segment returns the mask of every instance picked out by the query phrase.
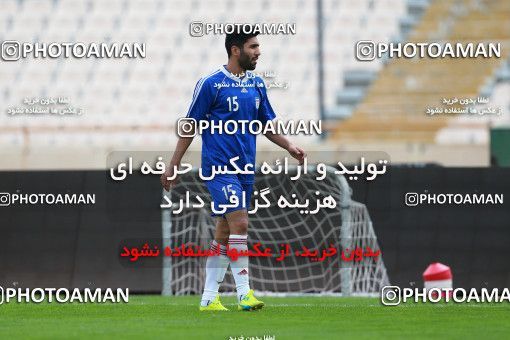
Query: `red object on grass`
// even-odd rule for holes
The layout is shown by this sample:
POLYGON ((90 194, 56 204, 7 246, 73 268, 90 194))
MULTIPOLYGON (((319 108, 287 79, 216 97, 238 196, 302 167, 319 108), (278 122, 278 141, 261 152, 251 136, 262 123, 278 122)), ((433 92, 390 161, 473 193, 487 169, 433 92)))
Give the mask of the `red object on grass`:
MULTIPOLYGON (((428 289, 438 288, 441 289, 448 288, 452 288, 452 275, 450 267, 447 266, 438 262, 436 262, 429 265, 423 274, 424 284, 425 288, 428 289)), ((442 297, 446 297, 446 291, 442 291, 441 294, 442 297)), ((432 292, 432 296, 437 297, 438 293, 432 292)), ((453 293, 450 291, 448 295, 451 297, 453 293)))
POLYGON ((447 280, 452 279, 452 275, 450 267, 447 266, 438 262, 436 262, 429 265, 423 274, 423 277, 424 281, 428 281, 447 280))

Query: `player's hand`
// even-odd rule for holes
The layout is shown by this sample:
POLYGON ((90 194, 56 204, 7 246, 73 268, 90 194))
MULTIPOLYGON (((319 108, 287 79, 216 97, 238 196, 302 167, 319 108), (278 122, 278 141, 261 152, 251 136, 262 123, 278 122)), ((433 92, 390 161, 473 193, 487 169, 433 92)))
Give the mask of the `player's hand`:
POLYGON ((304 163, 304 159, 306 156, 306 154, 304 150, 294 145, 291 145, 288 150, 289 154, 294 158, 298 160, 300 165, 301 165, 304 163))
POLYGON ((174 167, 173 165, 169 165, 166 170, 164 174, 161 175, 160 180, 161 183, 165 191, 169 191, 171 188, 175 186, 175 181, 176 183, 177 178, 172 179, 168 179, 174 175, 174 167))

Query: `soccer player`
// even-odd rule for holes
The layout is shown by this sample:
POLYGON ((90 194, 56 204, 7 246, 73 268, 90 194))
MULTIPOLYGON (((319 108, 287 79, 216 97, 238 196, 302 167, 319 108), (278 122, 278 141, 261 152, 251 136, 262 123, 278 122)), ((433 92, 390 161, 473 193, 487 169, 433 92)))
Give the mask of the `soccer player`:
MULTIPOLYGON (((187 118, 192 118, 196 121, 207 120, 220 123, 229 120, 258 120, 263 125, 276 117, 268 99, 266 89, 262 79, 250 72, 255 69, 260 53, 259 44, 256 33, 235 32, 226 36, 225 43, 229 62, 210 74, 200 79, 195 88, 192 101, 187 114, 187 118)), ((248 211, 254 180, 254 174, 216 174, 213 179, 205 181, 215 207, 231 203, 232 195, 237 196, 239 204, 229 208, 222 214, 213 214, 217 219, 214 239, 211 244, 211 249, 216 251, 219 247, 220 256, 209 256, 206 263, 206 277, 205 286, 199 309, 203 311, 221 311, 228 310, 220 303, 218 291, 229 264, 235 280, 238 299, 238 310, 253 310, 262 308, 265 304, 254 297, 254 293, 249 284, 248 256, 241 256, 235 261, 231 261, 227 255, 227 244, 230 249, 247 250, 248 211), (244 206, 242 196, 244 191, 245 197, 244 206)), ((220 134, 209 129, 202 132, 202 172, 204 176, 210 177, 212 173, 211 168, 215 166, 228 166, 228 169, 234 170, 230 162, 233 157, 240 157, 235 163, 243 170, 247 164, 255 165, 256 143, 256 136, 247 129, 239 129, 233 134, 220 134)), ((179 166, 182 158, 194 138, 180 136, 167 171, 161 176, 161 183, 166 191, 175 185, 175 179, 169 180, 174 174, 174 166, 179 166)), ((302 164, 306 155, 304 151, 290 142, 287 138, 278 134, 266 133, 267 138, 287 151, 302 164)))

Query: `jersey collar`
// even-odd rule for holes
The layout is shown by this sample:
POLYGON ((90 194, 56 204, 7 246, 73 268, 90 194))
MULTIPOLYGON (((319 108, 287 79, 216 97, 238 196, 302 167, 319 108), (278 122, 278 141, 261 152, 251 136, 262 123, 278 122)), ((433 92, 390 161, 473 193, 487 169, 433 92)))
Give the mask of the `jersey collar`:
POLYGON ((247 82, 250 77, 247 76, 250 71, 246 71, 246 72, 243 78, 240 78, 236 76, 226 69, 226 65, 222 65, 221 70, 226 76, 238 82, 244 83, 247 82))

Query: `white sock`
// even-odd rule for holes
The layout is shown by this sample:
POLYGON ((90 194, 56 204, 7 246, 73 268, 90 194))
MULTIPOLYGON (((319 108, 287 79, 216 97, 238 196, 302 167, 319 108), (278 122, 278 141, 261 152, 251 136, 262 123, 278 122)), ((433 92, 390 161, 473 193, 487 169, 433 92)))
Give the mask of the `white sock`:
MULTIPOLYGON (((250 289, 249 282, 249 271, 248 273, 249 260, 248 256, 241 256, 235 261, 230 260, 231 269, 236 285, 238 300, 240 300, 247 294, 250 289)), ((247 235, 232 235, 232 233, 229 237, 229 244, 230 249, 237 249, 238 251, 247 250, 247 235)))
POLYGON ((208 256, 206 263, 206 277, 203 295, 202 294, 201 306, 207 306, 210 302, 216 298, 220 284, 223 280, 227 269, 229 264, 229 259, 226 254, 226 246, 218 244, 215 240, 212 240, 210 248, 212 251, 216 251, 220 247, 220 256, 208 256))

